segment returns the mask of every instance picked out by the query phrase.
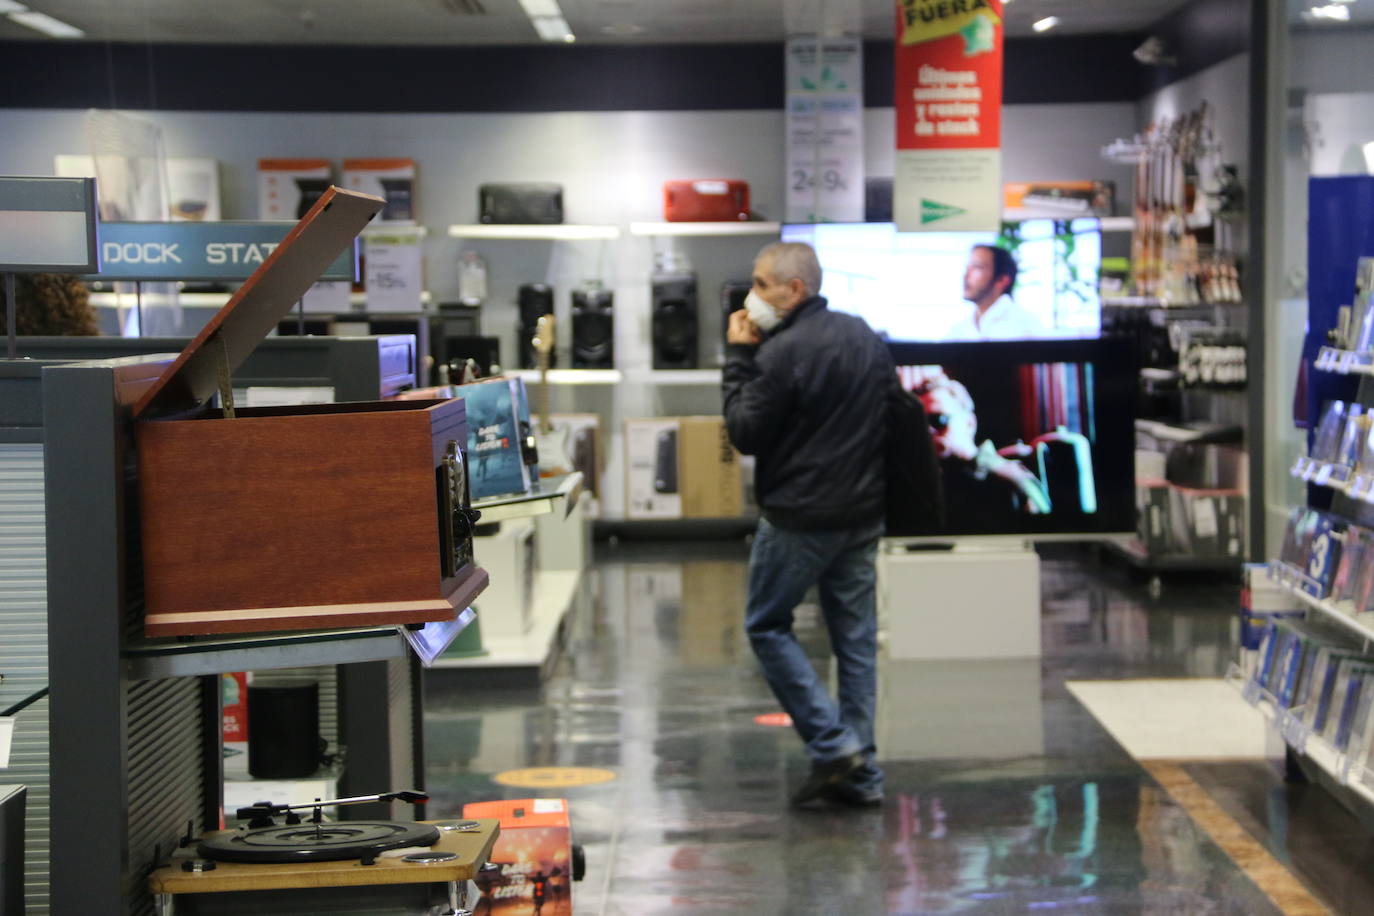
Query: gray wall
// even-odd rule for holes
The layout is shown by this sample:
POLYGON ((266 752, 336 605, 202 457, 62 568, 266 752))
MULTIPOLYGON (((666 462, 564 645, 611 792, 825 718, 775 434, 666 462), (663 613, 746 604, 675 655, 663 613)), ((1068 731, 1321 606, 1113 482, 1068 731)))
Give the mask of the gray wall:
MULTIPOLYGON (((753 255, 767 238, 665 240, 624 237, 614 242, 463 242, 446 236, 449 224, 476 222, 477 185, 499 180, 543 180, 563 183, 568 222, 619 224, 661 220, 661 182, 674 177, 738 177, 749 181, 755 210, 765 218, 779 219, 783 208, 783 113, 770 111, 365 115, 160 112, 136 112, 162 127, 166 155, 218 159, 225 219, 256 217, 256 160, 261 157, 358 157, 409 156, 419 163, 418 216, 431 231, 426 246, 427 285, 438 302, 457 297, 457 254, 466 247, 479 251, 488 262, 490 292, 483 332, 501 336, 503 355, 512 365, 516 335, 515 293, 520 283, 538 280, 554 284, 561 327, 566 328, 571 287, 597 277, 616 290, 616 359, 630 383, 614 387, 568 386, 557 389, 553 409, 602 414, 609 456, 607 515, 619 515, 619 421, 625 417, 719 413, 719 394, 716 385, 659 386, 649 376, 649 277, 654 249, 672 247, 689 257, 699 274, 703 366, 710 366, 720 332, 719 310, 710 307, 723 280, 748 276, 753 255)), ((1131 171, 1102 160, 1099 148, 1136 132, 1136 109, 1131 103, 1009 106, 1003 110, 1005 180, 1104 178, 1116 181, 1120 200, 1129 200, 1131 171)), ((0 174, 51 174, 54 154, 88 152, 81 111, 0 109, 0 174)), ((895 115, 890 107, 866 112, 866 167, 871 175, 892 175, 895 115)))

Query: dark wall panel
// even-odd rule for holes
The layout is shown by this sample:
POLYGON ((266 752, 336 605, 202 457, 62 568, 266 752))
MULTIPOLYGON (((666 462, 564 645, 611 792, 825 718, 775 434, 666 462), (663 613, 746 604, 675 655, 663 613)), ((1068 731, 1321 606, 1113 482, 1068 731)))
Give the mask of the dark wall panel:
MULTIPOLYGON (((784 102, 782 44, 639 46, 537 46, 462 48, 409 47, 269 46, 0 42, 0 108, 109 108, 213 111, 492 112, 781 109, 784 102)), ((1143 70, 1129 55, 1140 40, 1135 35, 1008 40, 1006 52, 1006 101, 1013 104, 1132 101, 1141 95, 1143 70)), ((892 105, 893 71, 890 43, 868 42, 865 49, 865 102, 869 108, 892 105)))
POLYGON ((1146 74, 1145 93, 1154 92, 1174 82, 1184 79, 1236 55, 1248 51, 1251 44, 1251 17, 1249 0, 1195 0, 1155 24, 1147 33, 1163 39, 1167 52, 1174 60, 1173 65, 1149 68, 1146 74))

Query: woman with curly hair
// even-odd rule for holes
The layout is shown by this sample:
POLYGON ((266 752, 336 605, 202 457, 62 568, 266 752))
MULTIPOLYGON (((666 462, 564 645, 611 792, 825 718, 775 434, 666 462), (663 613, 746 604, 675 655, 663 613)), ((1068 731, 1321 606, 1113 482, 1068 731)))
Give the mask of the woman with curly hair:
MULTIPOLYGON (((75 275, 42 273, 17 275, 15 285, 16 315, 15 322, 17 334, 21 336, 97 336, 99 332, 96 313, 89 303, 89 290, 75 275)), ((0 334, 8 333, 8 304, 5 300, 4 284, 0 284, 0 334)))

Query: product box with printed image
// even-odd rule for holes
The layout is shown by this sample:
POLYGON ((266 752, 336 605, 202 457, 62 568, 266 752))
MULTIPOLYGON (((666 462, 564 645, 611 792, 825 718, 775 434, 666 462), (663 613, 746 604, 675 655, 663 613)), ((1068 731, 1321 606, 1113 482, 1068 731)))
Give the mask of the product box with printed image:
POLYGON ((532 479, 537 479, 538 469, 533 464, 529 444, 531 426, 524 381, 518 378, 500 377, 453 387, 453 394, 464 401, 468 419, 471 493, 473 501, 495 497, 528 493, 532 479))
POLYGON ((1192 490, 1174 486, 1169 489, 1169 520, 1172 552, 1204 556, 1218 556, 1239 557, 1243 555, 1245 539, 1245 496, 1235 490, 1192 490))
POLYGON ((531 916, 573 912, 572 883, 584 879, 585 859, 582 848, 573 843, 567 800, 554 798, 529 798, 465 804, 463 808, 463 818, 500 820, 500 832, 489 860, 497 869, 480 873, 476 881, 483 895, 473 910, 474 914, 500 914, 504 916, 531 916))
POLYGON ((679 447, 680 424, 677 418, 661 419, 627 419, 625 423, 626 489, 626 519, 674 519, 682 517, 683 498, 680 478, 679 447))
MULTIPOLYGON (((554 432, 551 437, 544 437, 541 441, 553 440, 563 452, 562 458, 583 475, 583 494, 579 501, 583 506, 588 518, 598 518, 601 495, 601 480, 605 464, 605 458, 601 437, 600 417, 596 414, 552 414, 551 419, 554 432)), ((535 414, 531 420, 538 429, 540 418, 535 414)), ((545 457, 541 455, 541 465, 545 464, 545 457)))
POLYGON ((742 515, 744 495, 740 456, 731 444, 723 417, 686 417, 679 420, 678 462, 682 472, 682 515, 686 518, 734 518, 742 515))
POLYGON ((259 159, 258 164, 259 218, 263 220, 299 220, 332 184, 333 167, 329 159, 259 159))
POLYGON ((357 158, 343 160, 343 182, 345 187, 383 198, 387 203, 377 218, 377 223, 413 223, 417 219, 415 206, 416 163, 408 158, 357 158))

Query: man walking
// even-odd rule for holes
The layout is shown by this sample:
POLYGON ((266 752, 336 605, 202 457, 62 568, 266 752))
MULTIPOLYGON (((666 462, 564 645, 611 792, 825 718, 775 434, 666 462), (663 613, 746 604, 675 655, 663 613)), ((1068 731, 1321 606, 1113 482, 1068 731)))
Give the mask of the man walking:
POLYGON ((877 805, 883 798, 883 773, 875 762, 876 644, 875 555, 884 529, 886 396, 896 383, 894 366, 884 344, 860 318, 831 311, 819 293, 822 273, 814 251, 803 243, 774 243, 759 252, 745 309, 730 315, 727 336, 729 351, 723 374, 724 413, 731 441, 742 453, 756 455, 756 493, 762 512, 750 557, 746 629, 768 683, 804 741, 813 767, 791 800, 798 805, 824 796, 855 805, 877 805), (813 585, 818 588, 821 607, 838 668, 838 702, 831 697, 793 633, 793 611, 813 585))

